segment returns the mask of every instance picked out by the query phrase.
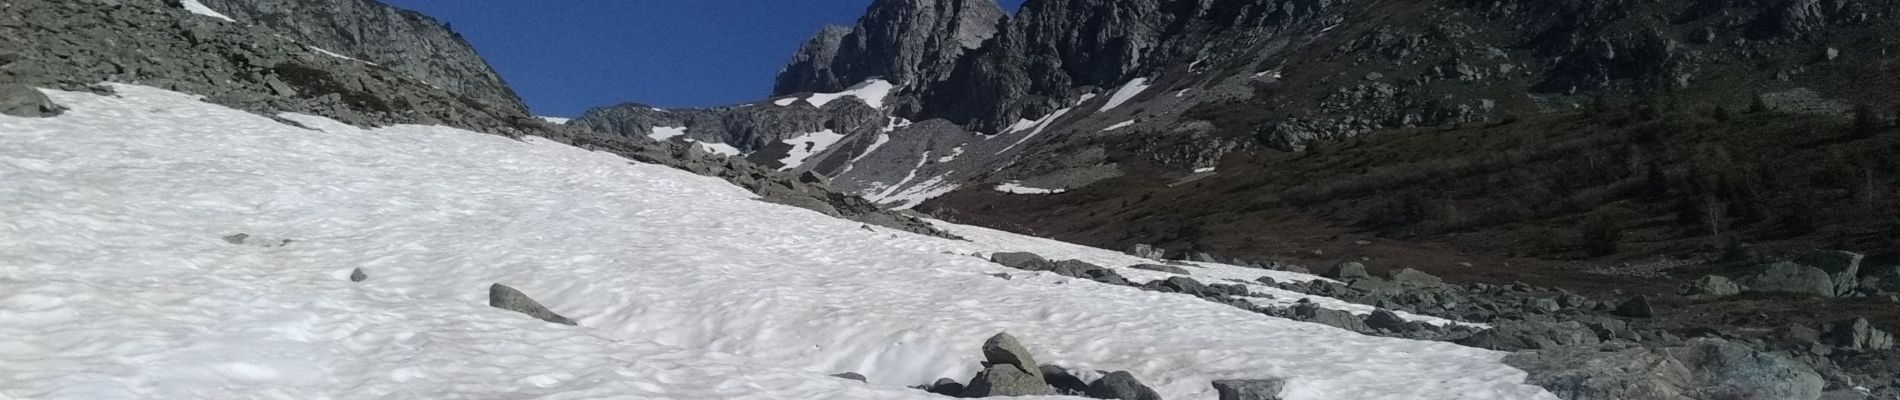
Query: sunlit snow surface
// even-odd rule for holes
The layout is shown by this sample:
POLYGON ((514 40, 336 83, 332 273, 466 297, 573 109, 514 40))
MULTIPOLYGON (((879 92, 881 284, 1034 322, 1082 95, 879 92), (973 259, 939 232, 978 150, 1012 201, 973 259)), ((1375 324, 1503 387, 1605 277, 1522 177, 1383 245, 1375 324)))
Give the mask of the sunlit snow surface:
POLYGON ((1117 89, 1099 111, 1109 111, 1131 100, 1149 87, 1149 81, 1145 78, 1135 78, 1117 89))
POLYGON ((822 107, 832 101, 846 97, 853 97, 858 99, 873 108, 882 108, 885 99, 896 86, 891 83, 881 79, 872 79, 859 84, 839 93, 821 93, 812 95, 805 100, 816 107, 822 107))
POLYGON ((1013 181, 1000 184, 993 187, 995 191, 1014 194, 1056 194, 1066 192, 1066 189, 1048 189, 1025 186, 1018 182, 1013 181))
POLYGON ((223 20, 229 22, 235 22, 233 19, 203 4, 198 0, 181 0, 180 4, 189 12, 191 13, 223 20))
POLYGON ((647 136, 657 141, 666 141, 678 137, 686 135, 688 128, 682 127, 665 127, 655 126, 647 136))
POLYGON ((827 129, 822 131, 805 134, 783 140, 783 143, 791 146, 786 156, 779 161, 782 165, 781 170, 790 170, 801 166, 813 156, 826 150, 845 137, 838 133, 833 130, 827 129))
MULTIPOLYGON (((312 131, 155 89, 116 85, 121 97, 49 91, 70 112, 50 120, 0 116, 0 361, 0 397, 42 399, 209 398, 429 398, 922 399, 936 396, 900 387, 948 377, 966 381, 976 370, 982 339, 1005 329, 1021 338, 1040 361, 1081 369, 1128 370, 1169 399, 1214 399, 1210 379, 1270 377, 1290 378, 1286 399, 1555 399, 1498 361, 1504 354, 1448 344, 1372 337, 1315 324, 1272 318, 1193 298, 1007 269, 967 254, 1021 249, 1108 265, 1139 281, 1167 275, 1120 267, 1140 261, 1122 254, 970 227, 944 224, 973 243, 876 230, 802 209, 769 204, 723 181, 531 138, 524 141, 440 127, 400 126, 365 131, 316 117, 286 115, 312 131), (552 324, 486 306, 486 288, 494 281, 512 285, 579 322, 580 328, 552 324), (286 246, 233 245, 220 237, 240 232, 286 246), (824 376, 847 370, 870 376, 870 385, 824 376), (370 279, 352 284, 347 272, 360 266, 370 279)), ((1201 264, 1196 279, 1311 276, 1201 264)))

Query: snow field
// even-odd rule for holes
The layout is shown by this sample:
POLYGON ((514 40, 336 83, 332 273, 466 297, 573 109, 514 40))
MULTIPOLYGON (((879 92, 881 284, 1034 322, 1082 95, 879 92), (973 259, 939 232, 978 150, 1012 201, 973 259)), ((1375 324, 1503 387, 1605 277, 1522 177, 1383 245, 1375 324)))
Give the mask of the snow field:
MULTIPOLYGON (((859 224, 764 202, 724 181, 532 138, 523 141, 441 127, 403 126, 364 130, 315 117, 287 115, 313 131, 152 88, 120 85, 118 98, 51 90, 49 96, 72 111, 51 120, 0 116, 0 339, 0 394, 25 398, 692 398, 922 399, 936 396, 902 387, 948 377, 966 381, 976 371, 981 341, 1001 330, 1017 335, 1041 362, 1079 369, 1128 370, 1170 399, 1213 399, 1212 379, 1276 377, 1288 378, 1287 399, 1555 399, 1537 387, 1521 384, 1525 374, 1497 362, 1504 354, 1448 344, 1373 337, 1319 325, 1272 318, 1197 299, 1008 269, 967 254, 1017 250, 1111 266, 1139 281, 1130 255, 945 223, 969 242, 858 228, 859 224), (582 326, 554 325, 485 306, 487 285, 498 282, 518 288, 582 326), (294 241, 281 247, 229 244, 221 236, 237 233, 294 241), (869 376, 870 385, 823 376, 848 370, 869 376), (351 284, 350 269, 363 267, 371 279, 351 284)), ((1265 274, 1296 280, 1297 274, 1204 265, 1209 279, 1265 274)))

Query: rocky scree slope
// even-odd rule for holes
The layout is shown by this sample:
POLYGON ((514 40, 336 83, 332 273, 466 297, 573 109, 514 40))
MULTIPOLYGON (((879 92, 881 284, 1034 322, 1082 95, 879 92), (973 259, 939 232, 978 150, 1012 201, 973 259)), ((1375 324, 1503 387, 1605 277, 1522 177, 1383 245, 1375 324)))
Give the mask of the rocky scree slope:
MULTIPOLYGON (((358 126, 402 124, 440 124, 513 137, 533 135, 612 152, 645 162, 664 164, 732 180, 760 194, 765 200, 794 205, 833 215, 914 232, 937 232, 913 217, 883 211, 866 201, 834 192, 820 179, 807 179, 742 162, 692 152, 684 146, 634 138, 599 135, 587 130, 551 125, 527 114, 516 102, 493 103, 447 89, 381 63, 334 57, 267 27, 227 21, 188 12, 176 2, 163 0, 95 0, 61 1, 22 0, 7 2, 0 18, 0 86, 11 104, 16 96, 29 103, 46 99, 31 88, 110 91, 98 82, 134 83, 206 96, 207 101, 266 115, 291 112, 323 116, 358 126)), ((46 116, 58 111, 48 103, 43 111, 46 116)), ((453 37, 447 31, 422 36, 453 37)), ((341 23, 337 26, 360 26, 366 23, 341 23)))
POLYGON ((462 37, 447 26, 421 13, 389 6, 373 0, 199 0, 205 5, 241 23, 260 25, 288 36, 296 41, 344 56, 360 59, 382 65, 458 94, 514 111, 526 112, 527 108, 512 89, 462 37))

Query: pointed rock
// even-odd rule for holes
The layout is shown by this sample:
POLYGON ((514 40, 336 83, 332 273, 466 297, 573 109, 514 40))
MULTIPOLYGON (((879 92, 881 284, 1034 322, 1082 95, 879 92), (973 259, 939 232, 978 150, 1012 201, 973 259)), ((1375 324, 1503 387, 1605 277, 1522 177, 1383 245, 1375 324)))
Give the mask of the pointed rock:
POLYGON ((368 276, 364 270, 360 268, 354 268, 349 277, 350 281, 355 282, 362 282, 368 279, 368 276))
POLYGON ((996 335, 987 340, 982 347, 982 352, 988 362, 995 365, 1008 365, 1013 366, 1025 374, 1033 375, 1039 380, 1041 379, 1040 368, 1028 350, 1013 336, 1005 332, 996 335))
POLYGON ((577 325, 575 322, 550 310, 516 289, 498 283, 491 285, 489 293, 489 303, 491 307, 522 313, 549 322, 568 325, 577 325))

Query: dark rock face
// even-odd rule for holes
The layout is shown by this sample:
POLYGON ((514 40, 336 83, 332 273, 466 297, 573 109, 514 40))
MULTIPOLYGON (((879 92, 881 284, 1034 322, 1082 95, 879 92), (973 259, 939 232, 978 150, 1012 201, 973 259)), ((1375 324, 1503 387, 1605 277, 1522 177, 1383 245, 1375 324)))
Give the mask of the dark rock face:
POLYGON ((489 305, 500 309, 522 313, 548 322, 567 325, 578 325, 573 320, 556 313, 542 305, 518 290, 498 283, 491 285, 489 292, 489 305))
POLYGON ((511 111, 526 112, 526 108, 519 98, 462 37, 443 24, 423 14, 393 7, 374 0, 201 0, 205 5, 242 23, 262 25, 307 45, 381 65, 459 94, 511 111))
POLYGON ((980 47, 995 34, 1007 15, 994 0, 880 0, 872 4, 856 26, 841 35, 842 29, 829 27, 807 42, 777 79, 774 96, 804 92, 836 92, 868 79, 880 77, 904 87, 941 80, 946 76, 963 53, 980 47))

